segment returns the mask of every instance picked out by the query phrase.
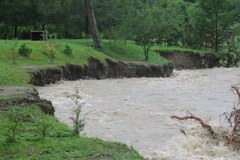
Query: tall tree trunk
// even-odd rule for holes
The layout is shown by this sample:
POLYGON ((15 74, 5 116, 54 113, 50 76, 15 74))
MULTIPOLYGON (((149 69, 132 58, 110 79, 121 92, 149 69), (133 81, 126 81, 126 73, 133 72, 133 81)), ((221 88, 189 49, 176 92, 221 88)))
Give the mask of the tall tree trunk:
POLYGON ((87 6, 86 0, 85 1, 85 13, 84 11, 85 17, 85 31, 86 35, 90 35, 90 29, 88 17, 87 6))
POLYGON ((92 37, 93 39, 95 49, 96 48, 102 49, 103 47, 103 46, 99 32, 96 20, 94 13, 92 2, 92 0, 85 0, 85 5, 88 18, 89 26, 92 37))
POLYGON ((218 32, 219 34, 218 26, 218 22, 219 16, 218 18, 218 13, 215 13, 216 22, 215 23, 215 51, 218 52, 219 48, 218 50, 219 42, 219 35, 218 32))
POLYGON ((17 34, 18 28, 18 26, 16 25, 14 25, 14 39, 17 39, 17 36, 18 32, 17 34))
POLYGON ((45 24, 43 20, 42 22, 42 27, 41 28, 43 32, 45 29, 45 24))
POLYGON ((89 27, 90 29, 89 24, 88 16, 86 14, 85 21, 85 31, 86 35, 90 35, 90 32, 89 29, 90 31, 89 27))

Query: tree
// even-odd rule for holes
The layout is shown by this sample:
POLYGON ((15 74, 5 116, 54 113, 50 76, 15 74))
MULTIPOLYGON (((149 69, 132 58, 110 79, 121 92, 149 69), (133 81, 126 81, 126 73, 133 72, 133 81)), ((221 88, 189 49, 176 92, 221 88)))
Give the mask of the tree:
POLYGON ((13 29, 13 33, 12 37, 17 38, 18 28, 19 26, 27 23, 27 19, 24 17, 27 17, 27 7, 23 1, 21 0, 2 0, 0 6, 1 4, 0 19, 3 21, 8 25, 12 27, 13 29))
POLYGON ((201 9, 197 15, 196 20, 197 18, 197 29, 199 29, 199 34, 201 35, 202 39, 202 45, 207 45, 214 49, 217 53, 219 51, 219 47, 223 42, 226 37, 224 34, 225 34, 227 30, 233 22, 235 13, 234 9, 231 9, 230 1, 228 0, 210 0, 212 1, 206 0, 199 0, 199 6, 197 6, 201 9))
POLYGON ((149 53, 150 49, 154 44, 156 36, 156 31, 154 22, 153 17, 152 11, 151 10, 148 6, 144 6, 142 9, 134 10, 128 15, 121 26, 122 34, 128 34, 128 37, 125 38, 130 38, 136 41, 136 43, 140 45, 142 48, 144 52, 144 60, 148 61, 149 57, 149 53))
POLYGON ((173 1, 171 0, 162 0, 160 1, 156 1, 156 2, 153 7, 152 11, 154 16, 154 23, 157 35, 157 42, 161 44, 172 45, 178 45, 178 42, 181 40, 183 32, 184 16, 183 8, 185 4, 182 0, 173 1))
POLYGON ((102 49, 103 47, 103 43, 102 43, 98 28, 94 12, 93 7, 92 0, 85 0, 85 5, 88 18, 88 21, 91 34, 93 39, 94 45, 95 48, 102 49))

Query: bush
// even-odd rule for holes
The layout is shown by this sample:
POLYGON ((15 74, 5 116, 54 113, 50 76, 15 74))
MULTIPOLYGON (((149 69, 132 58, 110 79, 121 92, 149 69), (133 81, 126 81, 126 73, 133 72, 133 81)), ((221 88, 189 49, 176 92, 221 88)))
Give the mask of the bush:
POLYGON ((83 129, 85 125, 84 122, 85 117, 81 117, 81 113, 82 107, 84 104, 85 103, 81 103, 78 101, 82 98, 79 96, 79 92, 77 89, 75 94, 74 94, 70 97, 72 101, 73 101, 75 105, 73 109, 73 117, 70 117, 71 121, 72 119, 73 125, 73 134, 75 135, 79 135, 79 134, 83 129))
POLYGON ((69 45, 65 45, 65 48, 63 52, 65 55, 70 56, 72 55, 72 49, 69 45))
POLYGON ((32 49, 30 49, 30 48, 25 45, 27 44, 23 44, 23 46, 22 44, 18 51, 20 55, 25 57, 29 57, 29 56, 32 51, 32 49))
POLYGON ((240 38, 235 38, 233 41, 233 42, 225 44, 224 49, 223 47, 223 52, 220 56, 220 65, 226 67, 237 66, 240 60, 240 38))
POLYGON ((45 43, 43 46, 44 51, 43 54, 48 56, 52 64, 53 62, 54 64, 54 60, 57 53, 57 50, 60 46, 59 42, 56 39, 56 35, 52 34, 51 35, 50 33, 49 38, 45 43))

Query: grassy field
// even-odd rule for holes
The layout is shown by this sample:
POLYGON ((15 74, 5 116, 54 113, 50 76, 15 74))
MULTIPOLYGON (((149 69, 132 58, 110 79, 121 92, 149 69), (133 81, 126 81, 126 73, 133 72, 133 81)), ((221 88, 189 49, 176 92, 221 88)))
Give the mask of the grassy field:
POLYGON ((105 63, 105 59, 108 58, 115 60, 119 60, 127 62, 159 63, 165 63, 169 61, 161 57, 153 51, 150 52, 150 57, 148 62, 143 61, 144 58, 142 48, 132 42, 113 41, 109 40, 104 40, 104 49, 100 50, 93 49, 92 44, 92 40, 88 39, 82 40, 55 40, 54 45, 56 49, 56 55, 55 53, 54 63, 52 63, 48 55, 44 54, 46 51, 46 46, 49 42, 36 41, 20 40, 15 41, 11 40, 0 40, 0 86, 27 86, 30 78, 26 71, 30 69, 42 68, 64 64, 71 63, 83 65, 88 63, 87 59, 91 56, 105 63), (23 43, 32 50, 32 52, 29 57, 23 57, 18 54, 18 50, 23 43), (73 52, 71 56, 69 56, 63 53, 66 45, 69 45, 72 49, 73 52), (16 59, 16 64, 13 64, 13 59, 16 59))
POLYGON ((94 138, 88 138, 81 136, 73 136, 72 129, 61 123, 53 117, 45 114, 39 109, 35 106, 27 106, 25 107, 11 107, 11 111, 7 112, 0 112, 0 159, 3 160, 39 160, 57 160, 66 159, 71 160, 75 159, 88 160, 112 159, 119 160, 140 160, 144 159, 137 152, 130 148, 125 145, 117 143, 111 142, 107 142, 94 138), (46 129, 46 134, 47 135, 43 136, 44 129, 46 129), (13 136, 13 132, 15 132, 15 136, 13 136))

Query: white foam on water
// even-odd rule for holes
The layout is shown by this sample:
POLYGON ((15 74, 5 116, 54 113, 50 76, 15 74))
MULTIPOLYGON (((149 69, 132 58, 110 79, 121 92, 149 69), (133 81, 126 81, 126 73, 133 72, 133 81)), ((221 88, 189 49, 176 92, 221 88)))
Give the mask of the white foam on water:
POLYGON ((218 134, 219 134, 217 137, 213 138, 213 137, 209 135, 208 131, 204 130, 201 126, 197 126, 190 128, 183 130, 187 133, 186 137, 185 135, 180 133, 177 136, 173 137, 163 145, 158 145, 159 149, 154 149, 151 151, 149 150, 150 155, 146 157, 151 159, 158 160, 184 160, 238 160, 240 159, 240 155, 238 151, 234 151, 231 146, 227 145, 227 140, 222 137, 225 133, 225 128, 222 128, 218 126, 214 127, 214 131, 218 134))

